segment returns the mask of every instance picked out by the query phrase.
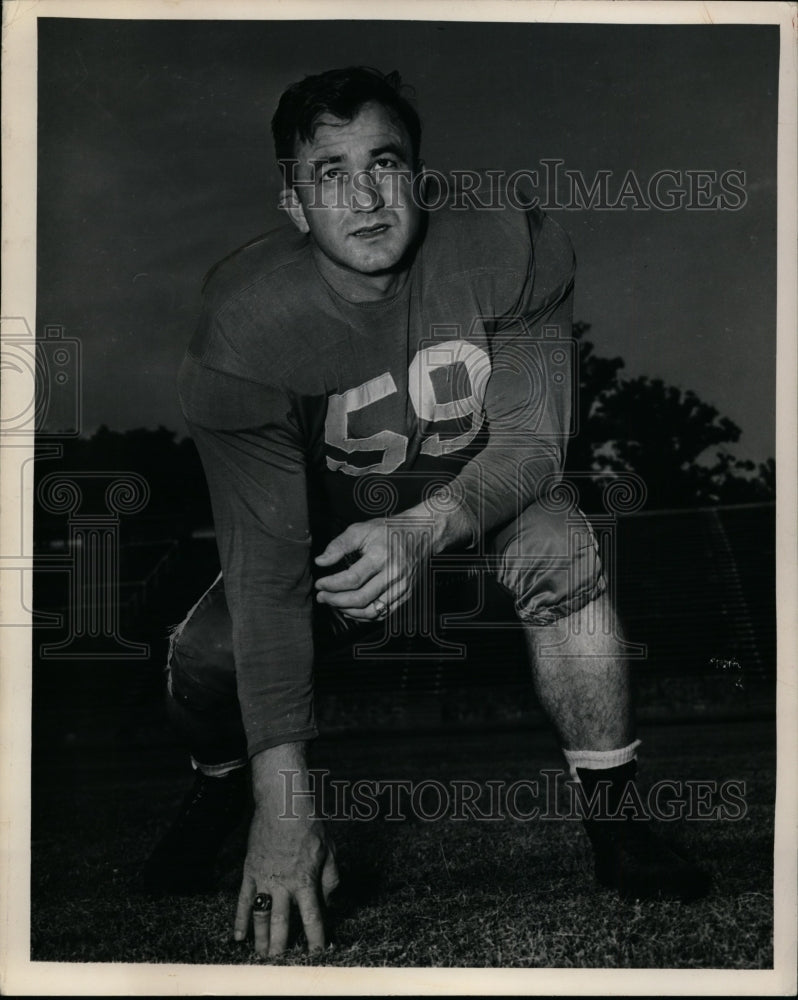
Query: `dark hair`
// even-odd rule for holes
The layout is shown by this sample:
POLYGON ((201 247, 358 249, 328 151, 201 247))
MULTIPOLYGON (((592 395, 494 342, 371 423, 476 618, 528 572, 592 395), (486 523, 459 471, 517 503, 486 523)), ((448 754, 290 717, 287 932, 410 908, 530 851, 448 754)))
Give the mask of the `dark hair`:
POLYGON ((271 124, 276 156, 279 163, 294 159, 296 142, 312 140, 319 115, 329 113, 346 121, 354 118, 363 105, 371 101, 377 102, 386 108, 393 119, 404 126, 409 135, 414 161, 418 161, 422 128, 418 114, 402 93, 403 85, 399 73, 395 71, 386 75, 375 69, 363 66, 353 66, 307 77, 289 87, 281 97, 271 124))

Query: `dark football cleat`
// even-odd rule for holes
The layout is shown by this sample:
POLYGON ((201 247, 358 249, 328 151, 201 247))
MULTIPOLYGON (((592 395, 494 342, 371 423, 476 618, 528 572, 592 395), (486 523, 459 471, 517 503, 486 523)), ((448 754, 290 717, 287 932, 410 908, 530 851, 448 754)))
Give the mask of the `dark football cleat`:
POLYGON ((197 771, 191 788, 184 798, 179 812, 170 829, 156 846, 138 874, 134 888, 143 893, 158 895, 176 894, 187 895, 212 891, 214 887, 214 868, 217 857, 225 841, 242 819, 250 801, 249 768, 243 766, 222 777, 209 777, 197 771))
POLYGON ((687 902, 701 898, 708 893, 711 883, 709 874, 667 844, 653 832, 651 820, 646 815, 618 815, 618 807, 636 772, 636 761, 600 772, 577 768, 580 780, 588 795, 592 796, 600 782, 608 782, 604 814, 584 818, 583 822, 593 849, 596 880, 604 887, 615 889, 623 899, 669 899, 687 902))
POLYGON ((652 831, 649 821, 626 819, 617 821, 586 821, 586 827, 593 847, 596 879, 604 887, 615 889, 622 899, 673 899, 687 902, 706 896, 712 882, 708 873, 676 852, 652 831))

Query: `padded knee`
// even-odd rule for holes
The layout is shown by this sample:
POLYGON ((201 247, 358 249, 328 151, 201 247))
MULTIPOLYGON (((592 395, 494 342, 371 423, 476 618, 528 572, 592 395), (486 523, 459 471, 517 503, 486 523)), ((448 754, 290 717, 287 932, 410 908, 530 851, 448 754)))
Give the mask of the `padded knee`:
POLYGON ((183 737, 196 761, 210 764, 246 758, 246 742, 237 695, 232 638, 232 625, 226 603, 221 574, 172 634, 168 662, 168 710, 171 720, 183 737))
POLYGON ((221 573, 211 586, 189 612, 185 619, 175 630, 171 638, 168 660, 169 692, 179 701, 191 700, 192 707, 200 710, 212 707, 218 700, 236 696, 235 667, 232 640, 232 624, 225 598, 221 573))
POLYGON ((547 509, 536 503, 526 508, 519 517, 491 538, 490 548, 495 558, 497 580, 513 595, 517 615, 524 621, 538 625, 548 625, 571 614, 599 596, 606 588, 594 533, 583 513, 576 506, 563 510, 547 509))

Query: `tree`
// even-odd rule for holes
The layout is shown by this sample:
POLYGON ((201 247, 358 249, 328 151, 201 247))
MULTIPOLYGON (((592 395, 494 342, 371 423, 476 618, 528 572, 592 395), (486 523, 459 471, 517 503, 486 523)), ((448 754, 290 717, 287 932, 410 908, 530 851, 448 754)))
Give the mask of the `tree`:
MULTIPOLYGON (((645 480, 649 509, 749 502, 775 499, 775 465, 772 459, 756 468, 753 462, 737 460, 724 446, 739 440, 740 428, 690 391, 684 391, 643 376, 631 379, 622 378, 623 359, 599 357, 586 336, 590 325, 576 322, 573 329, 578 351, 577 432, 569 443, 566 471, 579 492, 585 510, 602 510, 602 489, 608 478, 622 472, 634 472, 645 480)), ((144 538, 165 532, 178 536, 213 522, 203 469, 194 443, 189 437, 176 441, 176 432, 162 426, 117 432, 103 425, 89 438, 64 439, 61 458, 44 458, 35 465, 39 479, 51 472, 97 471, 96 483, 89 476, 80 482, 90 510, 103 510, 106 476, 108 472, 134 471, 143 476, 150 487, 150 498, 145 509, 130 519, 123 519, 124 529, 144 538)), ((38 536, 60 529, 62 519, 39 508, 35 517, 38 536)))
MULTIPOLYGON (((195 445, 189 437, 176 442, 176 432, 162 426, 156 429, 138 428, 119 433, 102 424, 92 436, 63 440, 60 458, 44 458, 35 465, 38 480, 51 473, 96 472, 96 477, 82 477, 80 483, 86 510, 96 512, 105 510, 104 493, 110 473, 131 471, 143 476, 149 487, 149 499, 145 507, 133 517, 122 521, 124 531, 130 531, 141 537, 164 534, 179 535, 212 523, 210 503, 203 470, 195 445)), ((62 519, 47 514, 40 506, 36 514, 37 535, 45 533, 62 519)))
POLYGON ((574 409, 575 419, 575 433, 568 443, 566 470, 580 494, 582 505, 589 510, 601 509, 601 477, 591 475, 599 472, 604 466, 599 452, 606 440, 605 427, 605 405, 618 388, 619 372, 624 366, 622 358, 603 358, 594 354, 594 344, 584 338, 591 325, 577 321, 573 327, 573 336, 577 343, 577 356, 575 364, 578 385, 574 409))
POLYGON ((603 359, 593 354, 593 344, 583 338, 590 325, 578 322, 573 328, 579 347, 579 434, 569 445, 567 469, 581 493, 582 503, 589 509, 597 509, 602 481, 614 473, 631 472, 641 477, 647 488, 646 506, 651 509, 747 502, 775 499, 773 460, 759 467, 758 474, 754 462, 738 460, 722 446, 739 441, 740 428, 711 405, 701 400, 692 390, 682 390, 645 376, 625 380, 620 373, 624 365, 621 358, 603 359))

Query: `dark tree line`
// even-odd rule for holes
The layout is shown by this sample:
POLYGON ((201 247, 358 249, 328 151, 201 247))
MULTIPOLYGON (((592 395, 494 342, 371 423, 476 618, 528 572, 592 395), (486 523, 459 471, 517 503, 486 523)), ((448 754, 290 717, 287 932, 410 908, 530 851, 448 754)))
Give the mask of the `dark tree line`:
MULTIPOLYGON (((740 438, 740 428, 693 392, 666 385, 662 380, 645 377, 625 378, 623 359, 597 356, 587 336, 589 324, 576 323, 574 333, 578 346, 578 393, 579 433, 569 443, 566 471, 579 490, 584 509, 602 510, 602 488, 617 473, 634 472, 645 481, 647 509, 683 508, 775 500, 775 462, 771 459, 760 465, 737 459, 727 448, 740 438)), ((137 534, 170 532, 179 535, 211 524, 212 516, 203 470, 193 442, 164 427, 116 432, 103 425, 89 438, 64 439, 62 457, 37 462, 38 479, 50 472, 80 470, 99 473, 96 482, 84 480, 87 508, 102 509, 103 474, 112 471, 136 471, 150 486, 150 499, 145 509, 131 518, 137 534)), ((59 520, 38 510, 37 535, 59 520)))
MULTIPOLYGON (((176 441, 177 433, 160 425, 156 430, 138 428, 122 432, 113 431, 103 424, 91 437, 64 439, 62 456, 56 460, 45 458, 36 464, 37 479, 40 483, 45 476, 62 470, 66 474, 77 470, 96 474, 96 478, 82 476, 80 483, 83 499, 82 510, 88 514, 103 512, 105 503, 104 496, 110 472, 137 472, 149 485, 149 500, 141 511, 121 520, 122 530, 146 537, 183 535, 212 523, 211 507, 203 469, 194 442, 186 437, 176 441)), ((63 532, 63 518, 45 513, 37 504, 35 533, 40 536, 58 524, 63 532)))
POLYGON ((775 500, 775 463, 772 458, 758 466, 754 462, 737 459, 727 448, 739 440, 741 428, 695 394, 644 376, 629 378, 622 376, 623 359, 596 356, 593 344, 585 337, 590 324, 576 323, 573 331, 578 344, 578 397, 579 433, 569 444, 566 468, 580 491, 583 505, 589 510, 601 509, 601 487, 616 473, 629 472, 639 475, 646 484, 646 508, 654 510, 766 501, 775 500))

